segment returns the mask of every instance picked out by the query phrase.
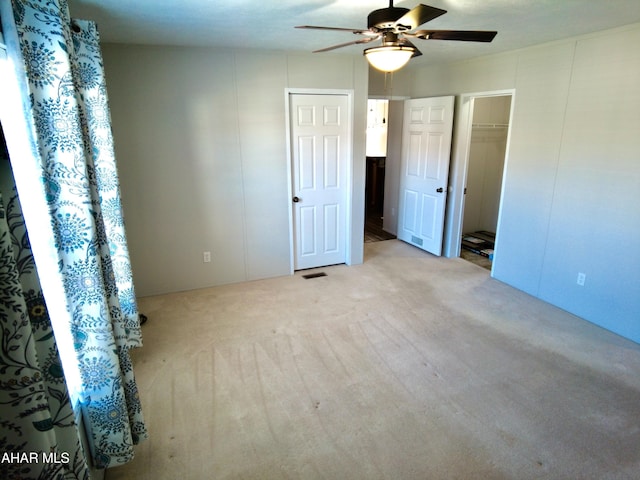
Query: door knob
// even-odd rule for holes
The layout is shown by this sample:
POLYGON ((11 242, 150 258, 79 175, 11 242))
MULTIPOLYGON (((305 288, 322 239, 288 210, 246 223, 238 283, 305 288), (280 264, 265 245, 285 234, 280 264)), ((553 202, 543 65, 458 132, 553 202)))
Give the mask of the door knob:
POLYGON ((298 203, 300 200, 300 198, 296 196, 294 196, 292 200, 294 203, 298 203))
POLYGON ((436 190, 436 191, 440 193, 441 193, 445 190, 441 187, 436 190))

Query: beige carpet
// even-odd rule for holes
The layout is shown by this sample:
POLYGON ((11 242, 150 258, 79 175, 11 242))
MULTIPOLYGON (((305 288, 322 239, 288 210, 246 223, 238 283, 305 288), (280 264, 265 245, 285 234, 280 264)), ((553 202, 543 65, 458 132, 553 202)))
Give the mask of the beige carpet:
POLYGON ((484 269, 460 259, 435 258, 397 240, 367 244, 365 263, 359 266, 335 266, 322 269, 328 276, 306 280, 299 273, 293 276, 141 299, 140 308, 150 318, 144 329, 145 347, 135 352, 134 358, 150 439, 138 447, 134 462, 108 471, 106 479, 150 479, 623 479, 640 478, 640 346, 599 328, 492 279, 484 269))

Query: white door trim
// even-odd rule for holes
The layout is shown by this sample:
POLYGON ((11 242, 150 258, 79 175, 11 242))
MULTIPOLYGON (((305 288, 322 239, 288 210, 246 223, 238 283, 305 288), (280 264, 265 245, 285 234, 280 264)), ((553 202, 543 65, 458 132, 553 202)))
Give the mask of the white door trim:
POLYGON ((348 103, 347 165, 346 178, 347 187, 346 200, 346 247, 345 254, 346 264, 350 266, 352 253, 351 248, 353 215, 352 210, 353 182, 353 136, 354 114, 354 91, 350 89, 323 89, 301 88, 285 88, 285 115, 286 147, 287 174, 288 178, 287 186, 288 190, 287 204, 289 219, 290 275, 295 272, 295 239, 293 209, 291 204, 293 196, 293 177, 291 143, 291 120, 290 111, 292 95, 346 95, 348 103))
MULTIPOLYGON (((499 230, 502 207, 502 200, 504 191, 512 128, 511 127, 515 102, 515 88, 493 91, 460 94, 457 98, 458 104, 455 109, 453 150, 450 169, 449 194, 446 210, 443 249, 443 256, 450 257, 460 257, 462 228, 464 209, 464 192, 471 142, 473 111, 473 99, 482 97, 511 96, 509 129, 507 135, 505 162, 498 219, 497 234, 499 230)), ((496 247, 498 241, 496 237, 496 247)))

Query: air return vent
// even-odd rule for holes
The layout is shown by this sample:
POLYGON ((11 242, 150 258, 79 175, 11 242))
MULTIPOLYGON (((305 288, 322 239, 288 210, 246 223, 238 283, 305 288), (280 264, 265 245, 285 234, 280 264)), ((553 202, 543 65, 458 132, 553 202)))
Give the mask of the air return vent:
POLYGON ((302 275, 302 278, 307 279, 311 279, 315 278, 324 277, 328 275, 324 272, 315 272, 317 273, 312 273, 304 275, 302 275))

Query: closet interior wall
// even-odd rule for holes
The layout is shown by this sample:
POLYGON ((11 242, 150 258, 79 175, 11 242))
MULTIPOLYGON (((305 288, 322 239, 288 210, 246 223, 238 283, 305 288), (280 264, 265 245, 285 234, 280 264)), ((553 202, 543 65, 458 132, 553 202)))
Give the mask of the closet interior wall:
POLYGON ((474 99, 473 124, 467 174, 465 204, 463 222, 463 232, 487 231, 495 233, 497 224, 501 188, 505 157, 511 96, 499 96, 497 97, 483 97, 474 99))

